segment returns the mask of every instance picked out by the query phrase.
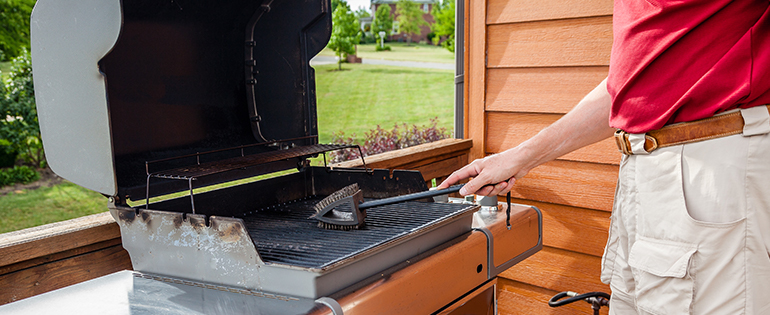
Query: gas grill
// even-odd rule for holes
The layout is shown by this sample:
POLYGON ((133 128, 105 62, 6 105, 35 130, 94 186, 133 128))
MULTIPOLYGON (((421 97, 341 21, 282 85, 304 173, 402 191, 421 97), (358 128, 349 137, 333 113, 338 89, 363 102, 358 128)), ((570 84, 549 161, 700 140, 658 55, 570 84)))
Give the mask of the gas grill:
POLYGON ((334 150, 358 148, 347 145, 318 144, 314 71, 308 63, 327 43, 332 32, 329 0, 150 1, 146 0, 39 0, 32 15, 32 57, 41 132, 50 166, 59 176, 109 197, 108 208, 121 229, 123 247, 129 252, 134 270, 124 271, 4 306, 1 310, 34 313, 47 311, 108 314, 149 313, 368 314, 493 313, 496 275, 542 248, 540 211, 531 206, 499 204, 489 197, 483 207, 471 200, 452 199, 447 202, 413 201, 371 208, 362 228, 346 231, 322 229, 311 216, 319 200, 350 184, 357 183, 366 201, 428 190, 423 177, 418 171, 369 169, 362 159, 363 169, 310 165, 310 159, 334 150), (204 192, 196 188, 275 173, 279 175, 204 192), (150 198, 181 192, 185 195, 161 202, 150 198))

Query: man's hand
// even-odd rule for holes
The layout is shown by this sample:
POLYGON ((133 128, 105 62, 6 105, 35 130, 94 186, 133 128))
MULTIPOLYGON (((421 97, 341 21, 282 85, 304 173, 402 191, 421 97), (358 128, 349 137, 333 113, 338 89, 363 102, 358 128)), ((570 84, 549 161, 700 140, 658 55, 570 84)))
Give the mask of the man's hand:
POLYGON ((474 194, 492 196, 507 193, 513 186, 517 178, 523 177, 529 170, 525 169, 514 163, 516 151, 513 149, 507 151, 476 160, 453 173, 437 187, 443 189, 455 184, 464 179, 474 177, 458 192, 462 195, 467 195, 474 194))

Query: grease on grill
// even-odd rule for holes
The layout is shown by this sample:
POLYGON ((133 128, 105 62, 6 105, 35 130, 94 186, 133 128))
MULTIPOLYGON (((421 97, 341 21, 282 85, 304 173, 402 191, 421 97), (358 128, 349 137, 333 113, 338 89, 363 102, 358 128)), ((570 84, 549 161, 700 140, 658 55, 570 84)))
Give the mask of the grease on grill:
POLYGON ((263 261, 267 263, 278 263, 309 268, 322 268, 390 241, 466 209, 469 205, 457 204, 410 202, 383 206, 370 209, 365 225, 361 229, 346 231, 321 229, 317 225, 317 220, 308 218, 315 213, 313 206, 323 198, 313 197, 258 211, 243 218, 247 229, 263 261))

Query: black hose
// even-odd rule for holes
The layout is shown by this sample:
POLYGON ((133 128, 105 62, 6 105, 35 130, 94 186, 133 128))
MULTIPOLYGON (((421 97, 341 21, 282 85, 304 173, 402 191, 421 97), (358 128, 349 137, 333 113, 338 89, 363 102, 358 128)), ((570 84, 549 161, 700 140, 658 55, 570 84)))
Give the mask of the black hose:
POLYGON ((591 298, 603 298, 609 302, 610 295, 606 293, 602 292, 591 292, 582 294, 578 294, 573 292, 562 292, 552 297, 547 304, 551 307, 557 307, 572 303, 577 301, 584 300, 591 298), (568 296, 572 296, 570 298, 563 300, 560 299, 568 296))

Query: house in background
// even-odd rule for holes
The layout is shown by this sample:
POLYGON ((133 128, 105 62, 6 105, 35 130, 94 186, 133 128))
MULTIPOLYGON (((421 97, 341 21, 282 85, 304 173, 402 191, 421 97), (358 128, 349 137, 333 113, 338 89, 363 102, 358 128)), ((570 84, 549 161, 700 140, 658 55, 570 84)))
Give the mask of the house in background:
MULTIPOLYGON (((431 31, 429 26, 435 22, 435 21, 431 13, 434 5, 439 3, 439 0, 411 0, 418 4, 423 13, 423 18, 427 24, 420 27, 420 33, 411 35, 413 43, 425 42, 429 43, 427 36, 431 31)), ((398 24, 396 10, 396 5, 399 0, 371 0, 371 4, 370 8, 373 17, 379 6, 386 5, 391 6, 391 15, 393 19, 393 30, 391 33, 389 40, 392 41, 406 42, 409 35, 404 33, 400 33, 398 29, 398 24)), ((371 18, 368 22, 371 23, 371 18)))

